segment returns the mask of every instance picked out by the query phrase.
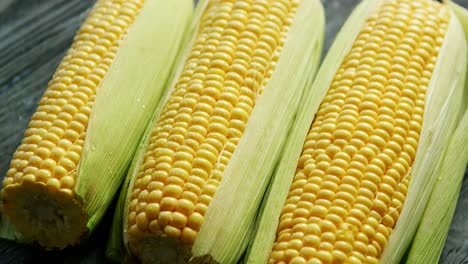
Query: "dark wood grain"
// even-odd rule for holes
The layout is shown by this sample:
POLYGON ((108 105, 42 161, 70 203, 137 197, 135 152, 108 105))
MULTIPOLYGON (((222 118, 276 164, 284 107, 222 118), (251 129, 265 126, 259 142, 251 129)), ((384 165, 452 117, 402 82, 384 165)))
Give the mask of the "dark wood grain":
MULTIPOLYGON (((12 154, 18 145, 27 126, 28 121, 58 64, 72 41, 74 34, 95 0, 0 0, 0 178, 5 174, 12 154)), ((105 243, 110 226, 110 213, 108 213, 101 225, 84 245, 60 252, 45 252, 40 249, 0 239, 0 264, 9 263, 39 263, 44 260, 53 263, 105 263, 104 254, 105 243)), ((466 176, 455 215, 440 263, 449 264, 457 264, 468 263, 468 180, 466 176)), ((327 23, 324 53, 325 54, 339 29, 353 8, 360 1, 356 0, 322 0, 325 6, 327 23)), ((455 1, 468 8, 468 0, 455 1)))

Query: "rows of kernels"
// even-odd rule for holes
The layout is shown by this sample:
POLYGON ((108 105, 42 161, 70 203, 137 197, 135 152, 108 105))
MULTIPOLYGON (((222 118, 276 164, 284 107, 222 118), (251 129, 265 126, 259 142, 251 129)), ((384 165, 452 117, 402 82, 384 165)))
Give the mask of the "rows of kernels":
POLYGON ((85 132, 95 97, 96 90, 108 69, 117 51, 119 42, 134 19, 142 5, 143 0, 126 1, 122 0, 99 0, 91 11, 83 25, 78 32, 70 49, 59 66, 42 98, 36 111, 32 117, 22 143, 14 154, 11 164, 3 183, 4 187, 14 184, 20 184, 24 181, 33 182, 40 182, 46 184, 51 188, 70 193, 74 186, 75 182, 76 169, 84 142, 85 132))
POLYGON ((432 1, 388 0, 383 2, 377 13, 368 19, 338 71, 320 108, 305 142, 296 173, 283 209, 269 262, 304 263, 377 263, 383 249, 401 211, 406 194, 412 163, 414 159, 424 111, 424 97, 447 26, 448 12, 440 5, 432 1))
POLYGON ((169 236, 188 244, 193 243, 203 221, 204 215, 221 180, 224 169, 230 159, 243 132, 258 95, 262 92, 268 77, 268 72, 273 69, 299 0, 263 1, 221 1, 209 4, 200 23, 199 31, 178 82, 163 110, 152 132, 143 162, 136 178, 129 206, 128 225, 128 235, 136 244, 144 233, 169 236))

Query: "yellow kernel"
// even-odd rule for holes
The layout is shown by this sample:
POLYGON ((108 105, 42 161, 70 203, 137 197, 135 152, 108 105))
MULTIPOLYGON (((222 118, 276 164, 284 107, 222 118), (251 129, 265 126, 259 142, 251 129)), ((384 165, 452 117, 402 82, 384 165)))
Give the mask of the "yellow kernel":
POLYGON ((59 164, 61 166, 66 170, 69 171, 73 170, 76 166, 76 164, 69 159, 64 157, 60 159, 59 164))
POLYGON ((35 167, 30 165, 28 166, 25 168, 24 167, 23 173, 26 174, 35 174, 37 171, 38 170, 37 167, 35 167))
POLYGON ((188 227, 185 227, 182 231, 181 241, 184 243, 189 244, 193 244, 195 241, 197 234, 198 233, 194 230, 188 227))
POLYGON ((306 259, 310 259, 311 258, 315 255, 317 251, 315 247, 314 247, 305 246, 300 249, 300 255, 306 259))
POLYGON ((172 211, 176 209, 178 200, 174 198, 170 197, 163 197, 161 200, 160 204, 162 212, 163 211, 172 211))
POLYGON ((343 263, 345 262, 347 258, 347 254, 346 254, 341 251, 337 250, 333 250, 332 254, 333 258, 333 260, 339 263, 343 263))
POLYGON ((320 250, 316 253, 316 257, 320 259, 323 263, 332 263, 333 257, 333 256, 330 252, 321 250, 320 250))
POLYGON ((164 188, 164 184, 160 183, 162 182, 155 181, 153 181, 148 184, 147 189, 150 191, 158 190, 162 190, 164 188))
POLYGON ((299 252, 293 249, 288 249, 285 251, 285 255, 286 259, 289 259, 290 260, 299 255, 299 252))
POLYGON ((179 201, 178 199, 177 211, 185 215, 190 215, 194 210, 195 205, 189 200, 185 199, 180 199, 179 201))
POLYGON ((146 213, 148 218, 151 219, 157 219, 160 211, 160 205, 157 203, 148 203, 146 207, 146 213))
POLYGON ((41 165, 41 169, 43 169, 47 170, 52 171, 57 164, 55 160, 48 158, 44 160, 41 165))
POLYGON ((64 177, 60 179, 60 184, 62 187, 63 188, 72 189, 74 187, 75 181, 73 177, 69 176, 64 176, 64 177))
POLYGON ((149 184, 151 181, 151 176, 149 175, 148 175, 144 176, 144 177, 140 179, 140 183, 139 186, 141 186, 143 188, 147 189, 149 184))
POLYGON ((175 227, 182 229, 187 223, 187 217, 184 215, 178 212, 174 212, 172 215, 172 220, 170 224, 175 227))
MULTIPOLYGON (((271 259, 276 260, 276 261, 280 260, 284 258, 284 251, 274 250, 271 254, 271 259)), ((270 263, 274 263, 271 261, 267 262, 270 263)))
POLYGON ((45 183, 51 178, 51 172, 48 170, 41 169, 36 171, 35 176, 37 180, 37 181, 45 183))
POLYGON ((150 203, 159 203, 161 200, 163 195, 161 190, 153 190, 148 194, 147 201, 150 203))
POLYGON ((131 225, 129 229, 128 227, 128 235, 132 237, 133 238, 138 239, 142 237, 143 237, 143 232, 141 230, 140 231, 136 225, 132 225, 132 227, 131 225))
POLYGON ((325 207, 321 206, 314 206, 311 211, 311 215, 318 217, 324 218, 326 215, 328 211, 325 207))
POLYGON ((54 177, 59 178, 59 179, 68 174, 68 171, 61 166, 59 165, 54 168, 54 177))
POLYGON ((198 231, 200 228, 203 222, 203 216, 199 213, 195 212, 190 215, 188 219, 188 226, 194 230, 198 231))
POLYGON ((148 226, 148 219, 145 212, 140 212, 136 217, 136 224, 138 228, 142 231, 143 231, 147 230, 148 226))
POLYGON ((181 186, 171 184, 166 186, 163 191, 163 195, 166 196, 177 198, 180 198, 182 195, 183 190, 181 186))
POLYGON ((189 177, 189 173, 185 170, 180 168, 172 168, 170 172, 170 175, 177 177, 183 180, 185 180, 189 177))
POLYGON ((308 235, 304 237, 304 246, 315 248, 320 244, 320 237, 316 235, 308 235))
POLYGON ((304 258, 300 256, 297 256, 292 259, 291 260, 289 263, 294 264, 304 264, 308 262, 304 259, 304 258))
POLYGON ((131 225, 136 224, 136 212, 132 211, 134 212, 130 212, 128 218, 128 224, 131 225))
POLYGON ((207 205, 200 203, 198 203, 195 208, 195 211, 201 214, 205 214, 208 208, 207 205))
POLYGON ((50 149, 42 147, 38 147, 40 148, 36 149, 35 154, 42 159, 45 159, 50 156, 51 152, 50 149))
POLYGON ((154 220, 150 222, 149 227, 149 231, 152 233, 157 233, 161 231, 161 230, 158 220, 154 220))
POLYGON ((301 240, 299 239, 294 239, 289 242, 290 247, 296 249, 296 250, 300 250, 301 247, 302 249, 303 244, 301 240))
POLYGON ((60 189, 59 193, 63 194, 65 196, 69 197, 73 197, 74 195, 74 194, 73 190, 67 189, 62 189, 64 188, 60 189))
POLYGON ((159 214, 158 221, 159 219, 159 224, 161 227, 165 227, 166 226, 171 222, 172 216, 171 212, 165 211, 161 212, 159 214))
POLYGON ((143 212, 145 211, 147 203, 145 202, 139 201, 136 206, 136 210, 138 213, 143 212))
POLYGON ((10 177, 5 177, 3 181, 3 189, 7 186, 14 183, 14 179, 10 177))
POLYGON ((24 175, 22 178, 23 182, 34 183, 36 181, 36 177, 32 174, 26 174, 28 175, 24 175))
POLYGON ((55 178, 52 178, 47 181, 47 185, 49 188, 53 188, 53 190, 59 190, 61 186, 59 180, 55 178))
POLYGON ((147 190, 143 190, 139 193, 138 198, 138 200, 141 202, 147 202, 148 192, 147 190))
POLYGON ((182 232, 181 231, 181 230, 175 227, 168 225, 164 227, 164 231, 166 234, 167 235, 172 238, 176 238, 176 239, 180 237, 182 232))

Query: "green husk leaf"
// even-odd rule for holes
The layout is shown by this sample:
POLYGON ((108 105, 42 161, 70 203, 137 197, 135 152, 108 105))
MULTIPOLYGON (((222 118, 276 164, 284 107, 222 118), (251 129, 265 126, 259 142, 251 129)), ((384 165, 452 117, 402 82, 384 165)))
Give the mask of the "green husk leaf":
MULTIPOLYGON (((106 250, 105 254, 108 259, 114 263, 120 263, 122 259, 126 257, 125 249, 123 244, 122 235, 120 228, 122 225, 122 218, 114 217, 112 222, 110 234, 110 238, 109 238, 106 246, 106 250)), ((119 195, 116 207, 116 211, 120 211, 123 206, 125 195, 119 195)))
POLYGON ((321 102, 326 94, 336 72, 340 66, 344 58, 351 48, 352 44, 365 22, 369 13, 377 9, 380 4, 376 1, 368 0, 362 2, 357 6, 341 29, 321 66, 313 84, 309 83, 300 104, 300 108, 297 116, 291 131, 280 161, 275 171, 272 182, 266 195, 261 211, 258 216, 258 223, 255 236, 249 248, 246 258, 246 263, 266 263, 270 254, 275 238, 275 234, 279 221, 281 211, 287 196, 308 131, 321 102))
POLYGON ((307 85, 314 76, 320 59, 324 29, 324 14, 320 1, 302 1, 289 32, 287 41, 283 49, 276 68, 271 80, 267 83, 263 93, 259 98, 247 124, 246 130, 224 172, 222 181, 209 207, 197 238, 191 251, 195 257, 206 257, 218 263, 235 263, 243 252, 251 236, 255 216, 266 188, 285 143, 291 126, 298 109, 301 96, 305 90, 307 85))
MULTIPOLYGON (((407 263, 437 263, 441 255, 455 210, 464 175, 465 170, 468 159, 468 111, 466 111, 446 148, 442 164, 440 169, 437 173, 438 177, 425 210, 423 217, 419 226, 408 256, 407 263)), ((462 23, 465 33, 465 37, 468 32, 468 11, 461 7, 453 3, 449 3, 451 7, 462 23)), ((466 96, 464 102, 462 109, 466 109, 466 96)), ((465 82, 465 93, 468 92, 468 87, 465 82)))
MULTIPOLYGON (((123 217, 126 213, 127 199, 128 194, 127 193, 130 184, 132 180, 132 176, 136 169, 136 166, 142 157, 141 155, 136 155, 132 161, 127 174, 122 185, 121 189, 114 214, 113 220, 106 249, 106 257, 110 260, 116 263, 120 263, 124 259, 130 258, 126 244, 125 237, 122 233, 125 222, 123 217)), ((152 126, 152 121, 147 126, 145 130, 144 135, 137 147, 136 153, 144 153, 144 148, 148 139, 152 126)))
POLYGON ((91 232, 100 220, 122 181, 126 170, 147 124, 150 121, 155 108, 162 95, 190 19, 192 8, 192 1, 188 0, 173 1, 159 0, 148 0, 144 4, 140 13, 130 28, 127 36, 121 45, 115 59, 98 90, 92 114, 89 121, 82 157, 79 166, 76 187, 76 192, 82 200, 89 217, 87 227, 91 232))
POLYGON ((439 53, 435 68, 427 91, 423 123, 415 160, 410 171, 411 179, 402 212, 390 237, 387 245, 384 249, 381 259, 381 264, 394 263, 399 263, 413 239, 438 177, 440 169, 443 165, 444 151, 458 123, 462 109, 466 66, 466 43, 460 23, 453 12, 445 38, 439 53))

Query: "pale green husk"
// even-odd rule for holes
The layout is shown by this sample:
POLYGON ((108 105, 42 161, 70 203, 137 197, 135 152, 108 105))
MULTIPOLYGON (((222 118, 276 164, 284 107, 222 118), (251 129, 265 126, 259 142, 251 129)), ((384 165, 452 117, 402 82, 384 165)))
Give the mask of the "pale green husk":
POLYGON ((192 1, 188 0, 167 1, 163 0, 147 0, 133 23, 130 27, 126 38, 121 45, 113 62, 98 90, 89 122, 85 139, 85 143, 77 173, 76 192, 83 202, 89 217, 87 228, 92 231, 101 218, 115 194, 123 179, 127 168, 131 161, 137 145, 165 89, 166 84, 190 19, 192 8, 192 1))
MULTIPOLYGON (((422 219, 413 242, 408 256, 407 263, 415 264, 420 263, 437 263, 441 255, 455 210, 468 158, 468 111, 466 111, 466 96, 461 109, 465 109, 465 113, 461 121, 458 125, 449 143, 446 148, 443 160, 440 169, 437 173, 437 180, 427 205, 422 219)), ((465 37, 468 32, 468 11, 454 3, 450 3, 451 7, 461 22, 465 31, 465 37)), ((468 91, 468 87, 465 82, 465 96, 468 91)))
MULTIPOLYGON (((247 244, 254 217, 275 165, 279 157, 298 107, 300 99, 306 86, 314 76, 319 64, 324 30, 324 18, 323 9, 319 0, 303 1, 289 31, 287 41, 284 47, 272 78, 268 83, 258 101, 248 121, 246 130, 224 173, 222 182, 207 212, 203 225, 191 252, 194 257, 200 257, 194 261, 214 261, 220 263, 233 263, 239 259, 247 244)), ((147 136, 143 141, 135 158, 124 188, 131 188, 138 166, 141 162, 147 142, 147 136)), ((116 217, 123 217, 123 223, 113 222, 118 225, 122 223, 124 245, 127 246, 126 229, 126 218, 129 200, 128 194, 123 189, 121 196, 126 204, 116 213, 116 217)), ((199 3, 198 19, 209 0, 199 3)), ((162 107, 163 102, 156 111, 154 122, 158 117, 162 107)), ((198 23, 197 18, 193 24, 198 23)))
POLYGON ((243 252, 250 239, 255 217, 261 201, 275 167, 283 149, 293 121, 296 116, 301 97, 317 71, 321 53, 324 30, 324 15, 321 3, 317 0, 310 0, 301 2, 291 27, 286 42, 271 80, 267 84, 254 109, 247 124, 246 130, 225 170, 221 183, 207 211, 203 224, 193 247, 192 252, 195 257, 208 256, 218 263, 235 263, 243 252))
POLYGON ((466 61, 466 43, 462 27, 456 16, 452 13, 445 39, 439 53, 435 68, 427 91, 423 123, 415 160, 411 169, 411 179, 402 212, 390 237, 387 245, 384 249, 381 259, 381 264, 394 263, 399 263, 413 240, 432 192, 437 179, 442 176, 438 173, 444 167, 443 163, 444 153, 461 116, 463 103, 463 92, 465 79, 466 61))
POLYGON ((246 263, 254 264, 267 262, 269 256, 275 239, 275 235, 279 220, 282 208, 286 199, 309 128, 313 120, 321 102, 326 94, 335 74, 344 58, 351 48, 353 42, 367 19, 367 15, 377 9, 380 5, 377 1, 367 0, 362 2, 353 12, 341 29, 321 66, 313 84, 309 83, 300 104, 300 108, 295 120, 281 158, 276 169, 271 183, 268 192, 265 197, 261 211, 257 217, 257 224, 254 238, 249 247, 246 257, 246 263))

